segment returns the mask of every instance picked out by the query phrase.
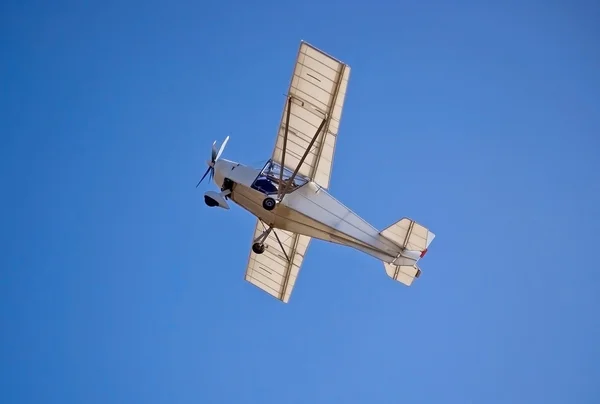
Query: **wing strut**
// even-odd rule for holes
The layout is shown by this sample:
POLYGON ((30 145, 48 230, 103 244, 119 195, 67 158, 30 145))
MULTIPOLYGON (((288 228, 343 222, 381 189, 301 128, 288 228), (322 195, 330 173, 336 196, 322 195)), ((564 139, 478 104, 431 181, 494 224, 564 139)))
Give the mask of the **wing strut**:
MULTIPOLYGON (((283 141, 282 159, 281 163, 280 172, 279 184, 282 184, 284 168, 285 166, 285 158, 287 146, 287 140, 289 128, 290 115, 291 111, 292 97, 288 95, 286 122, 283 141)), ((282 188, 278 186, 278 194, 277 199, 278 197, 279 201, 282 194, 282 188)))
MULTIPOLYGON (((278 200, 281 201, 286 194, 294 180, 298 172, 316 140, 325 124, 327 121, 327 115, 322 121, 320 125, 307 148, 306 149, 295 170, 290 178, 286 181, 286 185, 283 191, 278 197, 278 200)), ((283 171, 283 164, 281 169, 283 171)))
MULTIPOLYGON (((288 267, 291 263, 291 262, 290 258, 285 250, 285 249, 277 233, 278 232, 273 231, 273 233, 281 249, 281 250, 285 256, 288 263, 288 267)), ((285 291, 285 288, 284 289, 285 291)))

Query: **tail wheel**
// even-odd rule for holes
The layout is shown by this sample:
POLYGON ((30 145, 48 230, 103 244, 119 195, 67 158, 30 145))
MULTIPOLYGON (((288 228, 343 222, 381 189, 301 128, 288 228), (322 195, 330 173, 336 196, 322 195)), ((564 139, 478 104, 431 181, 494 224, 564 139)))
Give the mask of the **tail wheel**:
POLYGON ((262 205, 265 210, 270 211, 274 209, 276 205, 276 201, 272 198, 270 197, 268 197, 264 199, 262 205))
POLYGON ((264 244, 260 243, 254 243, 252 246, 253 253, 260 254, 264 253, 265 249, 265 248, 264 244))

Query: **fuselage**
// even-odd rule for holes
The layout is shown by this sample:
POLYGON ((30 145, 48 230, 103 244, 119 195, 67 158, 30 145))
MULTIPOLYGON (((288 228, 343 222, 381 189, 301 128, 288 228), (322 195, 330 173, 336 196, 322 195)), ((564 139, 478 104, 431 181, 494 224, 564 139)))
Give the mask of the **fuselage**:
POLYGON ((256 180, 261 174, 261 170, 223 159, 215 162, 214 183, 221 188, 226 178, 232 181, 231 193, 228 198, 273 228, 285 230, 322 240, 351 247, 373 256, 385 262, 393 263, 402 252, 402 248, 380 234, 378 230, 332 196, 324 189, 312 181, 307 181, 286 195, 274 210, 269 211, 263 208, 262 202, 267 196, 276 197, 276 193, 273 195, 257 189, 256 180))

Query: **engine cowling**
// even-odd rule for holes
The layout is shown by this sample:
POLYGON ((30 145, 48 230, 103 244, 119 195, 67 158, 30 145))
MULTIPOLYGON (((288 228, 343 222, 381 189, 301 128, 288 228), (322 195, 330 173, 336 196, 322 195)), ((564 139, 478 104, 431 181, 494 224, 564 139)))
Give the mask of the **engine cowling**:
POLYGON ((212 207, 220 207, 226 209, 230 209, 228 204, 224 196, 214 191, 207 191, 204 195, 204 199, 207 206, 212 207))

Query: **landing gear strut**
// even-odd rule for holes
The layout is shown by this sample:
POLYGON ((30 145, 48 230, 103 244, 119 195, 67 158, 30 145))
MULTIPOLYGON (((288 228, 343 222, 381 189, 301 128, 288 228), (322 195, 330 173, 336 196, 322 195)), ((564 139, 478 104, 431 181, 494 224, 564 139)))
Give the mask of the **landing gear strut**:
POLYGON ((265 248, 264 242, 267 238, 273 229, 272 227, 268 227, 264 232, 255 239, 253 244, 252 247, 253 252, 257 254, 261 254, 264 253, 266 246, 265 248))
POLYGON ((227 178, 225 178, 222 185, 221 190, 222 191, 229 191, 228 197, 231 192, 232 192, 234 183, 231 179, 227 178))
POLYGON ((265 228, 262 234, 257 237, 254 241, 252 247, 252 251, 256 254, 260 254, 264 253, 265 249, 269 247, 264 245, 264 243, 268 236, 272 232, 280 248, 288 263, 291 262, 287 252, 278 235, 270 224, 268 228, 263 221, 263 224, 265 228))

